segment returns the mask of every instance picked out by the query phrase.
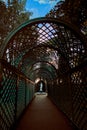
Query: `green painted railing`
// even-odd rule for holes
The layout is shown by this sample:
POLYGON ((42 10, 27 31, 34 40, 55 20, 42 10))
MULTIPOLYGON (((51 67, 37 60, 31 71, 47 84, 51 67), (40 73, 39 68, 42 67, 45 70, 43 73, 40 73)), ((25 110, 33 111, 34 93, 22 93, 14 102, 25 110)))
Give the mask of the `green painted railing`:
POLYGON ((10 65, 10 64, 3 60, 0 60, 0 65, 1 69, 0 80, 1 81, 0 84, 0 129, 3 130, 7 130, 12 129, 13 126, 17 121, 23 112, 34 96, 34 83, 31 81, 24 75, 20 72, 14 67, 10 65))

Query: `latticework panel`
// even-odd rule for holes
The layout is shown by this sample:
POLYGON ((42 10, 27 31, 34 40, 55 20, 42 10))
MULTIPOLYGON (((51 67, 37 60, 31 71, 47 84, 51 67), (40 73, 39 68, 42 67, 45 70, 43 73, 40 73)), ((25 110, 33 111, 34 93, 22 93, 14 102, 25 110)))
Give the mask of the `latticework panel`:
POLYGON ((87 130, 87 68, 85 67, 83 68, 78 70, 73 73, 72 73, 71 77, 72 91, 72 95, 73 111, 73 120, 79 128, 83 130, 87 130))
POLYGON ((25 93, 26 95, 25 90, 26 90, 25 86, 26 88, 25 84, 26 86, 25 79, 24 81, 22 77, 22 79, 20 78, 19 77, 18 82, 17 86, 18 84, 17 95, 17 116, 16 114, 17 118, 22 114, 22 113, 25 107, 25 101, 26 99, 25 98, 25 93))
POLYGON ((1 130, 9 130, 10 128, 13 124, 15 120, 15 111, 16 95, 17 76, 16 73, 15 75, 13 71, 8 68, 3 66, 2 77, 3 75, 0 89, 0 118, 1 118, 0 122, 0 126, 1 130))
POLYGON ((0 63, 1 70, 0 77, 1 75, 0 79, 1 83, 0 81, 0 130, 8 130, 13 129, 13 126, 20 116, 24 110, 25 108, 29 103, 32 98, 33 98, 34 94, 34 86, 33 81, 31 84, 31 81, 25 76, 24 75, 9 64, 6 61, 0 60, 1 64, 0 63), (29 93, 29 95, 26 94, 29 93), (29 97, 30 95, 30 99, 29 97))
POLYGON ((59 67, 58 74, 57 78, 52 81, 51 80, 49 84, 48 82, 49 87, 48 88, 48 93, 49 95, 58 107, 70 118, 71 121, 72 117, 72 102, 71 89, 70 78, 70 74, 68 73, 69 69, 67 66, 67 63, 65 59, 64 60, 62 56, 60 56, 59 63, 59 67))
MULTIPOLYGON (((49 83, 48 85, 49 85, 48 89, 49 91, 49 95, 52 99, 57 105, 69 118, 77 127, 78 128, 81 130, 87 130, 87 65, 86 67, 87 62, 85 63, 86 62, 82 63, 82 65, 77 67, 77 68, 72 69, 69 71, 65 72, 65 73, 61 71, 61 72, 58 77, 57 79, 52 82, 49 83)), ((60 68, 62 67, 61 65, 60 68)), ((62 63, 62 60, 61 61, 62 63)))

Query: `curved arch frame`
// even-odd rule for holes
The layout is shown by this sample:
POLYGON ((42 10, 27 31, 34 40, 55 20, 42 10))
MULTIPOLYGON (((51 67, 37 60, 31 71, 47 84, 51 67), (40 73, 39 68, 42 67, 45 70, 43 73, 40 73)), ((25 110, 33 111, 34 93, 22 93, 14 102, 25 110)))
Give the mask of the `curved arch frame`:
POLYGON ((44 70, 44 72, 48 72, 52 77, 53 78, 54 77, 51 72, 47 69, 43 67, 36 69, 31 71, 31 74, 36 71, 39 70, 41 71, 44 70))
POLYGON ((54 65, 53 65, 47 61, 42 61, 38 60, 34 62, 33 63, 30 68, 29 70, 31 71, 34 65, 38 63, 45 63, 47 65, 48 63, 51 67, 52 65, 52 67, 55 71, 57 74, 57 70, 54 65))
POLYGON ((21 25, 16 29, 14 30, 9 34, 4 42, 1 47, 0 51, 0 55, 1 57, 0 58, 2 58, 4 54, 5 48, 7 47, 8 43, 17 33, 18 32, 24 28, 25 27, 29 25, 29 24, 32 25, 36 23, 43 22, 47 23, 46 22, 52 23, 50 22, 54 23, 58 23, 65 26, 69 29, 73 31, 76 36, 80 38, 80 39, 83 43, 86 49, 86 54, 87 52, 86 42, 87 40, 86 41, 85 36, 80 32, 81 31, 77 29, 76 26, 73 25, 65 21, 59 19, 49 18, 41 17, 43 18, 38 18, 30 20, 26 22, 21 25))
MULTIPOLYGON (((63 56, 67 63, 68 66, 68 63, 67 59, 63 53, 62 54, 61 50, 56 47, 55 47, 51 45, 38 45, 35 47, 31 47, 33 48, 29 49, 29 51, 24 55, 19 63, 18 67, 20 67, 20 64, 22 60, 27 58, 29 55, 29 53, 31 53, 33 49, 38 49, 38 47, 41 47, 53 49, 54 51, 58 51, 59 55, 60 53, 62 57, 63 56)), ((70 66, 67 67, 71 68, 70 67, 70 66)))

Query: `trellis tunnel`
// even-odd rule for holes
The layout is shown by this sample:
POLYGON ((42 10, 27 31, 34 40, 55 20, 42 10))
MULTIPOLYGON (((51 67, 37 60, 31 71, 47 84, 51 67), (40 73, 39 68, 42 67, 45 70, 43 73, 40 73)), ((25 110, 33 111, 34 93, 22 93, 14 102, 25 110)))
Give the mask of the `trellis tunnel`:
POLYGON ((1 47, 0 54, 0 92, 0 126, 1 130, 10 130, 33 98, 35 94, 35 92, 40 91, 40 85, 44 86, 41 91, 47 92, 49 97, 60 109, 68 118, 72 122, 76 125, 76 127, 82 130, 87 130, 87 45, 86 40, 82 33, 73 25, 59 19, 45 18, 37 18, 39 19, 30 20, 20 26, 12 32, 10 34, 5 41, 1 47))

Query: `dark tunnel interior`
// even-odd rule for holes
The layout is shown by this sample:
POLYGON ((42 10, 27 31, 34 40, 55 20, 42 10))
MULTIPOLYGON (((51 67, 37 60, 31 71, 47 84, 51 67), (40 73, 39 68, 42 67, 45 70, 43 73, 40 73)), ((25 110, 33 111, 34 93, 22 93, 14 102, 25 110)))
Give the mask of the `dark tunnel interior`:
POLYGON ((38 19, 30 20, 20 26, 12 32, 10 34, 5 41, 1 49, 1 61, 0 59, 1 75, 0 79, 1 81, 1 100, 2 104, 1 109, 1 128, 4 125, 5 130, 9 129, 11 125, 13 125, 14 120, 17 120, 23 111, 32 99, 35 92, 44 92, 48 93, 48 95, 55 103, 79 129, 87 130, 87 100, 86 96, 87 92, 87 88, 86 84, 87 80, 87 66, 86 68, 87 60, 87 46, 85 37, 78 31, 78 29, 71 24, 61 20, 49 18, 40 18, 38 19), (5 111, 4 113, 3 115, 3 111, 5 111), (82 122, 82 118, 84 118, 82 122))

